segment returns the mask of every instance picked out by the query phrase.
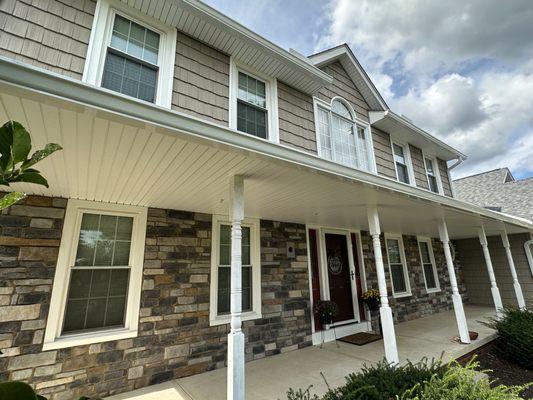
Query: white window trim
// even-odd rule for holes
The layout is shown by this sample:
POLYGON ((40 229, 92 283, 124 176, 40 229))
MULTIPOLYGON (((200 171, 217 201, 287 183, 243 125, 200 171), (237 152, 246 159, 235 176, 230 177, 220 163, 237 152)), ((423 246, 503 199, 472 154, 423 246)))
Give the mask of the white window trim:
POLYGON ((138 326, 146 229, 147 217, 147 208, 141 207, 70 199, 67 205, 52 293, 43 346, 43 351, 89 344, 134 337, 138 335, 138 326), (126 307, 125 324, 124 328, 114 328, 78 333, 71 333, 62 335, 62 329, 68 292, 71 266, 76 256, 79 234, 83 212, 94 212, 103 214, 133 217, 133 225, 130 258, 130 264, 131 268, 126 307))
MULTIPOLYGON (((377 174, 377 169, 375 157, 372 133, 370 124, 368 122, 358 118, 357 114, 349 102, 340 96, 333 97, 329 103, 323 100, 313 96, 313 109, 315 128, 315 138, 317 146, 317 155, 321 158, 326 159, 324 155, 322 154, 320 138, 318 131, 318 108, 320 107, 328 112, 331 119, 331 105, 335 100, 339 100, 348 107, 349 110, 352 114, 356 126, 363 127, 365 131, 367 152, 370 169, 367 171, 354 167, 354 169, 374 174, 377 174)), ((345 165, 333 160, 327 160, 340 165, 345 165)), ((330 120, 330 122, 330 128, 332 125, 330 120)))
MULTIPOLYGON (((167 108, 171 108, 175 64, 177 33, 176 28, 165 25, 159 21, 135 10, 117 0, 99 0, 96 7, 82 80, 82 81, 95 86, 101 86, 103 72, 107 50, 111 38, 114 16, 118 14, 149 29, 154 31, 160 35, 160 44, 158 54, 158 71, 155 104, 167 108)), ((110 90, 113 93, 143 102, 146 101, 110 90)))
POLYGON ((428 171, 427 169, 426 158, 432 161, 433 163, 434 171, 437 183, 438 193, 439 194, 443 194, 443 189, 439 166, 436 158, 425 154, 422 152, 423 161, 428 185, 428 189, 431 193, 436 193, 431 191, 428 171))
POLYGON ((405 255, 405 251, 403 241, 403 236, 400 234, 385 233, 385 244, 387 255, 387 261, 389 269, 389 276, 391 283, 393 298, 397 298, 408 297, 412 295, 408 269, 405 255), (406 292, 395 292, 390 261, 387 239, 397 240, 399 244, 400 250, 400 258, 403 268, 404 276, 406 284, 406 292))
MULTIPOLYGON (((260 248, 260 224, 258 219, 246 218, 242 221, 242 226, 250 227, 250 235, 252 271, 252 311, 244 312, 240 315, 243 321, 257 319, 262 317, 261 290, 261 271, 260 248)), ((231 315, 217 315, 218 291, 218 269, 219 253, 220 237, 219 233, 221 224, 232 224, 227 216, 219 215, 213 215, 212 222, 211 270, 210 293, 210 311, 209 315, 210 321, 210 326, 226 324, 230 322, 231 315)))
POLYGON ((396 181, 402 184, 410 186, 416 187, 416 182, 415 177, 412 160, 408 143, 400 142, 402 141, 393 140, 391 135, 391 146, 394 168, 396 175, 396 181), (407 169, 408 171, 409 183, 406 183, 399 180, 397 165, 395 158, 394 151, 394 144, 403 148, 407 169))
POLYGON ((425 287, 427 293, 434 293, 442 291, 440 287, 440 282, 437 270, 436 265, 432 243, 432 239, 429 237, 418 236, 417 239, 418 246, 420 258, 421 266, 424 278, 425 287), (436 286, 435 288, 428 288, 427 283, 421 249, 420 248, 420 242, 424 242, 428 245, 428 249, 434 275, 435 276, 436 286))
POLYGON ((524 247, 529 266, 532 277, 533 275, 533 252, 532 247, 533 249, 533 238, 524 243, 524 247))
MULTIPOLYGON (((256 137, 258 139, 280 144, 279 143, 279 130, 278 107, 278 100, 277 79, 265 75, 247 66, 242 65, 232 57, 230 57, 230 71, 229 82, 230 86, 229 95, 229 127, 237 131, 237 111, 238 89, 238 75, 239 71, 265 83, 265 91, 267 115, 267 139, 256 137)), ((239 132, 243 134, 248 134, 244 132, 239 132)), ((248 135, 254 137, 254 135, 248 135)))

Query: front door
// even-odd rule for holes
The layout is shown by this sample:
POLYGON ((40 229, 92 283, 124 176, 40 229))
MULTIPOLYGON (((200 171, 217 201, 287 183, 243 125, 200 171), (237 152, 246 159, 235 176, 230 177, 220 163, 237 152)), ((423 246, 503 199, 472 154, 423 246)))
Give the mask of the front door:
POLYGON ((325 233, 326 264, 329 287, 330 300, 334 302, 338 305, 339 312, 334 322, 353 320, 354 318, 353 296, 352 291, 350 266, 348 249, 347 236, 343 234, 325 233))

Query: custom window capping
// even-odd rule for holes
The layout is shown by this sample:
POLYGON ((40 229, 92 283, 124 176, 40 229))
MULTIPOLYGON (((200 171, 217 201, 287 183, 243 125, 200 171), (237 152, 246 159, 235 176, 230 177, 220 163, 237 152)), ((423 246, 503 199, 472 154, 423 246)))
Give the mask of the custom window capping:
POLYGON ((365 122, 358 119, 352 107, 344 99, 336 97, 329 104, 314 97, 314 105, 316 132, 318 147, 318 155, 323 158, 356 168, 368 172, 376 173, 376 169, 374 159, 372 142, 369 125, 365 122))
POLYGON ((398 181, 407 184, 414 186, 415 184, 414 174, 413 170, 409 151, 408 146, 395 142, 391 142, 392 144, 394 160, 397 178, 398 181))
POLYGON ((134 10, 116 0, 100 0, 97 5, 87 56, 83 77, 83 81, 106 88, 119 93, 168 108, 171 106, 176 44, 176 30, 134 10))
MULTIPOLYGON (((213 231, 212 244, 211 271, 210 304, 210 325, 216 325, 230 323, 230 293, 231 271, 231 224, 226 217, 214 215, 212 227, 213 231)), ((260 234, 259 221, 254 219, 245 219, 242 224, 242 320, 249 320, 261 317, 260 249, 260 234)))
POLYGON ((256 72, 252 72, 237 65, 232 58, 230 61, 230 98, 229 113, 230 127, 244 133, 274 142, 279 144, 278 110, 277 112, 277 84, 276 80, 262 75, 256 72))
POLYGON ((394 298, 410 296, 411 294, 411 290, 405 254, 402 235, 385 234, 385 237, 390 276, 392 284, 393 294, 394 298))
POLYGON ((426 156, 424 156, 424 161, 427 179, 428 180, 429 190, 435 193, 442 193, 442 185, 440 179, 440 175, 438 169, 437 161, 433 159, 426 156))
POLYGON ((147 208, 77 200, 69 200, 65 218, 44 342, 43 350, 55 349, 119 339, 137 336, 147 215, 147 208))
POLYGON ((422 267, 426 289, 427 294, 428 293, 436 292, 440 291, 440 284, 438 278, 438 276, 431 239, 419 237, 418 239, 418 243, 422 267))

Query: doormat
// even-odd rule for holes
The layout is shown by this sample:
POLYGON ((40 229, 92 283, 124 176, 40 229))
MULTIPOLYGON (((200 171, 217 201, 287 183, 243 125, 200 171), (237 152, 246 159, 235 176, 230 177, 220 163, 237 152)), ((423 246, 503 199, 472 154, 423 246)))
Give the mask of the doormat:
POLYGON ((353 334, 339 339, 337 340, 344 342, 354 344, 360 346, 377 341, 382 339, 381 335, 377 334, 364 332, 353 334))

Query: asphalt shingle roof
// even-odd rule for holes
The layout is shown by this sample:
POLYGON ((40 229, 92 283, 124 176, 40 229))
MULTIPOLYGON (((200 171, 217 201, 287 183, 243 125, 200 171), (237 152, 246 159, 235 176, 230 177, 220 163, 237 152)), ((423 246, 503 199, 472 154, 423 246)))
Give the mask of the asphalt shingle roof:
POLYGON ((520 180, 515 180, 508 168, 501 168, 452 181, 456 198, 483 207, 488 208, 505 213, 528 219, 533 221, 533 177, 520 180))

